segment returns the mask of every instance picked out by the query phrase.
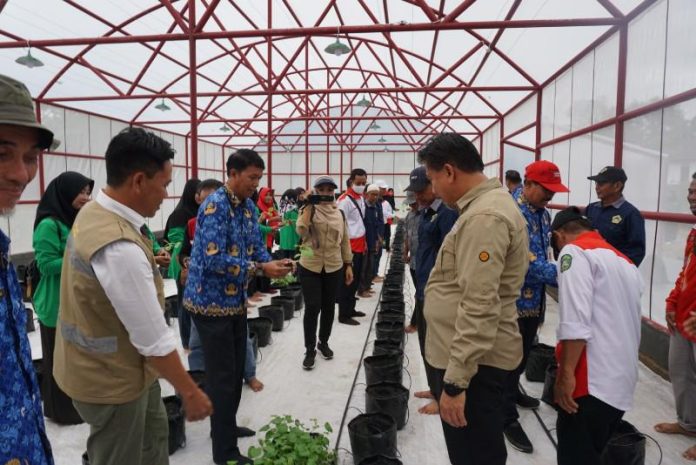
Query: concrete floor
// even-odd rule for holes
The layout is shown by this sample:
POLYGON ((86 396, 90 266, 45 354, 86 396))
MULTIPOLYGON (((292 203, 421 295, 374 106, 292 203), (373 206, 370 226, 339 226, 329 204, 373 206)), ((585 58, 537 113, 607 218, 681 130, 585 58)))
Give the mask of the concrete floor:
MULTIPOLYGON (((368 314, 360 320, 362 325, 353 327, 335 323, 330 341, 335 354, 334 360, 326 361, 318 357, 315 369, 307 372, 301 366, 304 351, 301 315, 298 311, 282 332, 273 334, 273 344, 262 349, 257 370, 258 377, 265 383, 265 390, 256 394, 245 386, 238 416, 239 424, 257 430, 269 421, 274 414, 290 414, 305 422, 315 417, 322 424, 328 421, 333 425, 332 444, 336 442, 343 412, 348 404, 346 423, 365 408, 363 384, 352 389, 353 380, 358 369, 358 383, 365 382, 360 356, 367 340, 366 354, 371 355, 374 331, 370 331, 370 323, 377 304, 377 297, 358 301, 358 309, 368 314)), ((426 388, 425 375, 420 357, 416 335, 409 335, 405 352, 410 360, 407 369, 411 378, 410 418, 403 430, 398 433, 398 446, 404 465, 448 465, 448 460, 439 417, 419 415, 416 410, 426 402, 412 397, 413 392, 426 388)), ((681 452, 696 442, 683 437, 662 435, 652 431, 653 423, 674 420, 674 405, 670 384, 641 365, 635 407, 625 417, 639 429, 651 435, 659 442, 664 454, 663 464, 682 464, 681 452)), ((523 454, 508 446, 509 465, 550 465, 556 463, 554 446, 542 427, 542 421, 553 434, 556 413, 542 402, 537 418, 532 411, 521 411, 521 422, 535 446, 534 454, 523 454)), ((47 420, 48 435, 53 447, 57 465, 79 465, 88 433, 87 426, 59 426, 47 420)), ((172 465, 199 465, 212 463, 209 422, 186 423, 187 446, 169 457, 172 465)), ((555 327, 557 316, 555 304, 549 299, 548 317, 540 335, 541 341, 551 345, 555 344, 555 327)), ((347 428, 343 427, 339 444, 339 464, 352 464, 347 428)), ((659 454, 655 445, 648 440, 646 465, 657 464, 659 454)), ((39 332, 29 333, 35 359, 41 355, 39 332)), ((532 395, 541 396, 542 384, 523 381, 524 388, 532 395)), ((239 441, 243 452, 256 443, 255 437, 239 441)), ((162 381, 163 395, 170 395, 173 391, 166 381, 162 381)), ((410 280, 405 287, 405 294, 413 295, 410 280)), ((173 320, 170 330, 178 334, 177 321, 173 320)), ((407 297, 407 313, 412 307, 412 299, 407 297)), ((404 384, 408 387, 409 377, 405 375, 404 384)), ((170 296, 173 283, 168 282, 170 296)), ((253 308, 250 316, 256 316, 253 308)))

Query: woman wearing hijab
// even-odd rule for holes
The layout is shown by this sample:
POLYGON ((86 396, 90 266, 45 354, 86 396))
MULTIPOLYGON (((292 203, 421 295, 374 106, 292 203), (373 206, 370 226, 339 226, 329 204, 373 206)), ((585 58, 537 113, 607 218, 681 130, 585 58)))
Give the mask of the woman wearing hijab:
POLYGON ((171 245, 170 253, 171 259, 168 269, 168 277, 175 280, 178 292, 177 297, 177 310, 180 335, 184 349, 188 350, 189 344, 191 322, 190 313, 185 310, 182 305, 183 293, 183 286, 180 280, 181 267, 178 256, 183 244, 186 228, 189 220, 197 216, 198 208, 201 201, 198 194, 199 179, 194 178, 187 181, 179 201, 167 220, 164 233, 165 240, 171 245))
POLYGON ((314 181, 314 195, 326 196, 326 200, 309 196, 307 205, 301 210, 297 223, 297 231, 303 241, 311 250, 311 254, 303 253, 299 262, 299 274, 305 300, 304 333, 306 354, 303 363, 303 369, 310 370, 314 367, 317 348, 324 359, 333 359, 333 351, 329 348, 328 341, 331 333, 334 317, 337 290, 342 278, 348 286, 353 281, 352 254, 347 226, 343 213, 337 207, 334 194, 337 186, 330 176, 320 176, 314 181), (319 319, 319 342, 317 346, 317 323, 319 319))
MULTIPOLYGON (((269 253, 272 251, 275 235, 281 223, 281 219, 274 198, 274 190, 268 187, 264 187, 259 192, 256 202, 258 213, 259 229, 262 234, 269 253)), ((270 279, 266 277, 258 277, 256 280, 256 290, 262 293, 276 293, 277 291, 271 289, 270 284, 270 279)))
POLYGON ((74 408, 71 399, 58 387, 52 374, 56 327, 59 306, 62 263, 68 236, 78 212, 89 200, 95 182, 77 172, 68 171, 61 174, 49 183, 38 205, 34 226, 33 243, 36 263, 41 276, 33 297, 33 305, 39 321, 43 358, 43 374, 41 390, 44 403, 44 415, 61 424, 80 424, 82 420, 74 408))
POLYGON ((298 216, 297 191, 294 189, 288 189, 282 195, 280 201, 280 214, 282 218, 282 226, 279 231, 280 238, 279 251, 279 258, 287 258, 291 259, 295 256, 298 243, 299 243, 299 236, 296 231, 296 224, 298 216))

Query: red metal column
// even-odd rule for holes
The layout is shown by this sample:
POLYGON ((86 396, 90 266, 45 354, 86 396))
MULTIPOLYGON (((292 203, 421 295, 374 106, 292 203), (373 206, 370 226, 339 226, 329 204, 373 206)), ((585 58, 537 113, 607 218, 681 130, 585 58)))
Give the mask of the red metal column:
MULTIPOLYGON (((45 184, 44 165, 43 160, 44 158, 43 153, 38 159, 39 181, 40 192, 40 196, 43 196, 45 189, 45 184)), ((37 120, 41 124, 41 115, 40 102, 36 99, 36 107, 35 109, 37 120)), ((0 12, 4 5, 0 1, 0 12)), ((64 143, 66 142, 62 141, 64 143)))
POLYGON ((540 146, 541 142, 541 124, 542 102, 542 89, 541 87, 536 92, 537 96, 536 109, 536 119, 535 123, 536 127, 535 146, 535 161, 541 160, 541 150, 540 146))
POLYGON ((196 43, 194 32, 195 30, 195 0, 189 0, 189 68, 190 90, 190 148, 191 170, 191 177, 195 179, 198 175, 198 122, 197 99, 197 77, 196 72, 197 66, 196 43))
MULTIPOLYGON (((310 124, 308 120, 305 120, 305 186, 307 189, 310 185, 310 167, 309 144, 309 126, 310 124)), ((309 48, 305 46, 305 87, 309 89, 309 57, 308 59, 309 48)), ((305 95, 305 111, 306 115, 309 115, 309 95, 305 95)))
POLYGON ((504 148, 505 145, 504 140, 504 119, 502 116, 500 119, 500 129, 499 152, 499 178, 501 182, 503 182, 503 178, 504 148))
MULTIPOLYGON (((272 189, 272 143, 271 139, 272 129, 272 95, 270 91, 273 87, 272 78, 272 38, 267 36, 267 87, 268 91, 267 106, 267 167, 268 187, 272 189)), ((267 0, 267 16, 268 28, 272 29, 272 0, 267 0)))
MULTIPOLYGON (((616 112, 617 118, 625 112, 626 73, 627 61, 627 52, 628 26, 625 22, 619 29, 619 51, 618 66, 617 89, 616 112)), ((621 167, 623 155, 623 142, 624 124, 623 120, 617 119, 615 127, 614 166, 621 167)))

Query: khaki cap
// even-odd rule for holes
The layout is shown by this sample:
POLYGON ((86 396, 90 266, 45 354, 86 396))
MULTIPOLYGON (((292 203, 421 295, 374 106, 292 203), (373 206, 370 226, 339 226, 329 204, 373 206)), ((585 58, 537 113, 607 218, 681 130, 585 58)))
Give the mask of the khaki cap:
POLYGON ((36 116, 31 95, 24 84, 7 76, 0 74, 0 124, 26 127, 39 129, 39 142, 42 149, 56 148, 60 142, 54 140, 54 136, 53 132, 38 122, 36 116))

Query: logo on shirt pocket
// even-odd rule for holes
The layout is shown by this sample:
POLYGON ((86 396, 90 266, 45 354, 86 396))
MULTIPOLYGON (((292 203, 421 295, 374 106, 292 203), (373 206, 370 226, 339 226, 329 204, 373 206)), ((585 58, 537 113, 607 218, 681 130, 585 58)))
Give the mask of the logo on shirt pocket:
POLYGON ((621 223, 623 219, 621 215, 616 215, 612 217, 611 222, 614 224, 619 224, 621 223))

